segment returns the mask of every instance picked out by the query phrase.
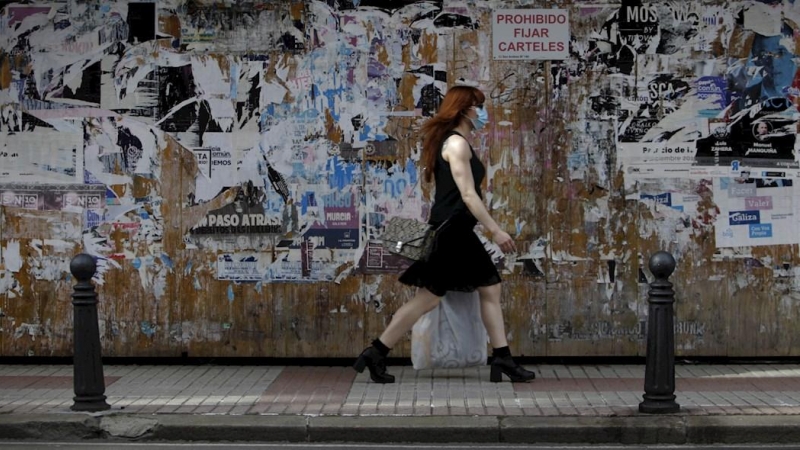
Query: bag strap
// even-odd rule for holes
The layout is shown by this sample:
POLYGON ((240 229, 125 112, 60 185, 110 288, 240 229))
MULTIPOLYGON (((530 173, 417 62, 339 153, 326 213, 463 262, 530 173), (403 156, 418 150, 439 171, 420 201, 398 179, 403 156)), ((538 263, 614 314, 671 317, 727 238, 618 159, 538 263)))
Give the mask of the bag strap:
POLYGON ((423 237, 419 237, 408 241, 403 242, 406 244, 412 243, 418 241, 419 241, 425 238, 427 236, 421 236, 423 237))

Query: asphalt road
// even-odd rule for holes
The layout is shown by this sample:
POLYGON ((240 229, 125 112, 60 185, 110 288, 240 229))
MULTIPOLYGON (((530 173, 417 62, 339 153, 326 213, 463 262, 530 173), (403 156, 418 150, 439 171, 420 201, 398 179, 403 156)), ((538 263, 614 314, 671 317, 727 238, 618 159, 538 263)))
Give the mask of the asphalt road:
POLYGON ((295 450, 456 450, 600 450, 631 450, 635 449, 658 450, 785 450, 800 448, 796 445, 740 445, 696 446, 692 445, 644 446, 575 445, 571 446, 561 445, 552 446, 544 445, 505 445, 495 444, 491 445, 479 444, 472 445, 420 444, 395 445, 383 444, 283 444, 225 443, 221 444, 211 443, 128 443, 92 443, 88 442, 72 443, 46 442, 13 442, 0 440, 0 448, 7 450, 57 449, 66 450, 110 450, 114 449, 133 450, 170 450, 187 449, 210 450, 232 449, 295 450))

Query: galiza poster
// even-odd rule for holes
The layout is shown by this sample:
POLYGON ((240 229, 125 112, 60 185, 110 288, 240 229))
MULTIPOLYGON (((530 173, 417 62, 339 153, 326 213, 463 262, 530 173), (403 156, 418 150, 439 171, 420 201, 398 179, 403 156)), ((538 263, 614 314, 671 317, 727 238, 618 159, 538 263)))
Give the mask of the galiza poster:
POLYGON ((778 245, 800 243, 800 236, 797 232, 800 202, 795 200, 800 193, 794 179, 735 178, 724 178, 714 179, 714 199, 720 211, 715 224, 716 244, 717 248, 730 247, 778 245))

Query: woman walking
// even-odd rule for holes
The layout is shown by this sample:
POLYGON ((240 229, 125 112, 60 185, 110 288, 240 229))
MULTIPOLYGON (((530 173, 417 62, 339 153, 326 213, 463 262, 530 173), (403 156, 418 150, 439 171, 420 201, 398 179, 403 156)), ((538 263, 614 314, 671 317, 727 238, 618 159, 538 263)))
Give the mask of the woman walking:
POLYGON ((428 260, 415 262, 398 278, 401 283, 418 287, 416 295, 395 313, 390 323, 378 339, 362 352, 353 366, 359 373, 368 367, 372 381, 379 383, 394 383, 395 377, 387 373, 385 360, 390 350, 421 316, 436 307, 447 291, 478 291, 481 304, 481 315, 493 349, 490 377, 491 382, 500 382, 503 374, 517 382, 535 379, 535 374, 521 367, 513 360, 507 343, 500 300, 501 292, 501 278, 490 257, 473 229, 479 221, 504 253, 517 251, 512 238, 493 220, 482 201, 481 184, 486 174, 485 167, 475 153, 467 138, 473 130, 482 129, 489 120, 484 105, 485 95, 475 87, 457 86, 450 89, 444 98, 437 114, 423 125, 423 159, 426 182, 434 179, 436 188, 429 224, 435 227, 444 224, 438 234, 435 247, 428 260))

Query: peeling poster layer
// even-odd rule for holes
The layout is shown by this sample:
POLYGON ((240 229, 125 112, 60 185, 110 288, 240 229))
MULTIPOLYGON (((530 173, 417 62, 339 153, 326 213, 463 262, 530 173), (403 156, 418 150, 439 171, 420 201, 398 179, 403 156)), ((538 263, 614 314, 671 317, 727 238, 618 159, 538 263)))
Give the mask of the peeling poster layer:
MULTIPOLYGON (((503 275, 508 334, 515 355, 643 355, 649 254, 662 249, 676 256, 676 335, 679 356, 798 356, 800 347, 793 339, 800 300, 798 158, 800 4, 790 1, 676 1, 559 2, 569 16, 569 57, 560 61, 498 60, 492 56, 493 12, 534 6, 531 2, 491 1, 343 1, 84 1, 7 3, 0 17, 0 355, 71 355, 70 258, 81 251, 96 257, 104 356, 191 356, 350 357, 378 334, 413 290, 396 283, 396 276, 409 263, 384 251, 379 244, 385 221, 394 216, 426 219, 434 189, 422 181, 420 129, 449 87, 461 82, 483 88, 492 122, 471 141, 490 173, 483 190, 492 216, 517 239, 519 254, 505 255, 477 230, 503 275)), ((397 355, 408 355, 409 343, 403 340, 397 355)))

